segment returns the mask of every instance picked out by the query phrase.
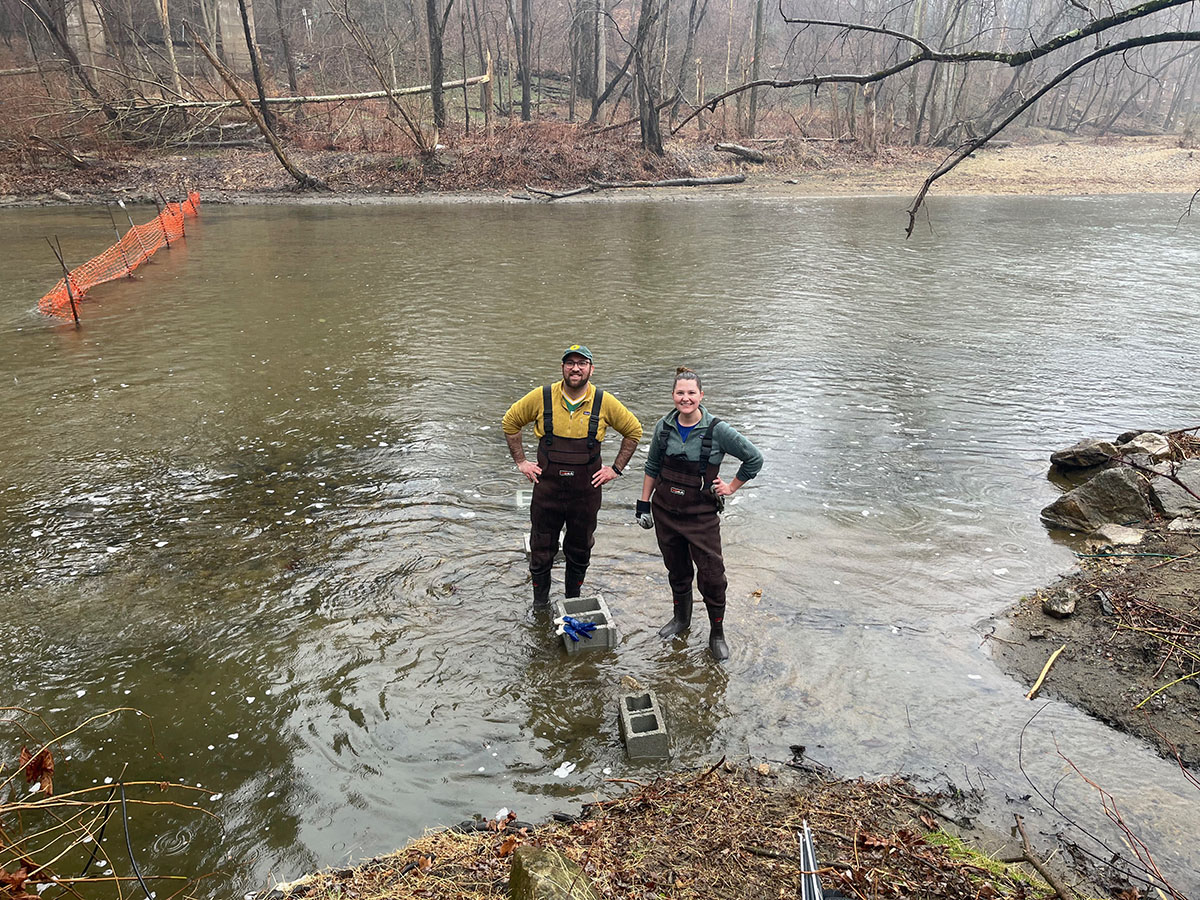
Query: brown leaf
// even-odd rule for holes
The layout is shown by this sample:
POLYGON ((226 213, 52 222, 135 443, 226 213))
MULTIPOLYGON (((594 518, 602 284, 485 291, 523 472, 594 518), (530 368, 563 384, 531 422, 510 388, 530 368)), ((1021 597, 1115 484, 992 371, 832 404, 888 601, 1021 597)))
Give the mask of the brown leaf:
POLYGON ((1141 900, 1141 891, 1136 887, 1130 887, 1117 894, 1117 900, 1141 900))
POLYGON ((497 855, 501 857, 505 857, 512 853, 517 844, 517 839, 513 836, 508 836, 501 844, 497 850, 497 855))
POLYGON ((866 832, 860 832, 858 835, 858 840, 861 846, 868 848, 886 848, 891 846, 891 841, 883 837, 866 832))
POLYGON ((40 782, 41 790, 48 794, 53 794, 53 782, 54 764, 52 755, 48 747, 44 748, 35 755, 31 754, 29 750, 23 746, 19 756, 19 766, 25 769, 27 783, 40 782))
POLYGON ((927 814, 920 814, 919 819, 930 831, 934 831, 938 830, 936 822, 932 817, 927 814))
POLYGON ((10 874, 6 869, 0 868, 0 884, 6 887, 8 891, 14 894, 20 892, 28 878, 28 871, 27 866, 23 865, 10 874))

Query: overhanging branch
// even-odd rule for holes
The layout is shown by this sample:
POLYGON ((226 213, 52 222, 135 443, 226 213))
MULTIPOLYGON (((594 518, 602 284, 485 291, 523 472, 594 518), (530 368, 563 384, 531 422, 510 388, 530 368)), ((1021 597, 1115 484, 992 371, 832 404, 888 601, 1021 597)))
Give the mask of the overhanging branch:
POLYGON ((950 171, 971 154, 984 145, 1048 92, 1079 70, 1108 55, 1125 52, 1133 48, 1163 43, 1200 42, 1200 31, 1166 32, 1158 34, 1141 36, 1114 44, 1096 51, 1070 65, 1027 98, 997 125, 984 135, 967 141, 943 161, 926 179, 908 211, 909 223, 906 229, 906 237, 910 236, 915 226, 915 217, 933 183, 950 171))

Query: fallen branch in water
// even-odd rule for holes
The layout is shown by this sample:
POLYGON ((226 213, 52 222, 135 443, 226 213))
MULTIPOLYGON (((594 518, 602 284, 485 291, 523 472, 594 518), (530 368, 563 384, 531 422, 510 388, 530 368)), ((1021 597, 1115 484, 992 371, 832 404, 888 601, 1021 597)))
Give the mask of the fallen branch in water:
POLYGON ((531 193, 546 197, 548 202, 585 193, 593 193, 604 190, 631 188, 692 187, 743 183, 746 177, 743 173, 738 175, 721 176, 706 178, 678 178, 655 181, 603 182, 592 182, 584 186, 564 192, 555 192, 538 189, 526 184, 526 189, 531 193))

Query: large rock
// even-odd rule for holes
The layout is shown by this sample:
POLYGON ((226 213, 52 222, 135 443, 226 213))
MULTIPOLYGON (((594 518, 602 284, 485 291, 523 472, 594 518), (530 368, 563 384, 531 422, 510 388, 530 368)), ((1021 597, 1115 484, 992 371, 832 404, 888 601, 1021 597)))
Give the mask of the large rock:
POLYGON ((1050 458, 1052 464, 1064 469, 1080 469, 1109 463, 1112 457, 1119 455, 1116 446, 1111 442, 1092 439, 1085 439, 1070 447, 1052 453, 1050 458))
POLYGON ((1042 510, 1041 519, 1050 526, 1079 532, 1088 533, 1107 523, 1125 524, 1150 518, 1154 513, 1142 491, 1143 480, 1136 472, 1124 467, 1104 470, 1085 483, 1066 493, 1042 510))
POLYGON ((1145 535, 1145 530, 1126 527, 1115 523, 1108 523, 1098 528, 1090 537, 1090 542, 1095 545, 1102 546, 1132 546, 1141 543, 1145 535))
MULTIPOLYGON (((1171 519, 1182 516, 1193 517, 1200 515, 1200 500, 1169 479, 1160 475, 1151 482, 1151 502, 1164 518, 1171 519)), ((1196 494, 1200 494, 1200 459, 1193 459, 1182 462, 1173 474, 1196 494)))
POLYGON ((1144 454, 1154 461, 1158 461, 1168 458, 1171 454, 1171 448, 1168 439, 1163 435, 1153 432, 1145 432, 1119 444, 1117 449, 1126 456, 1132 456, 1136 454, 1144 454))
POLYGON ((1119 445, 1127 442, 1142 434, 1148 433, 1164 434, 1171 429, 1165 427, 1161 428, 1142 428, 1125 431, 1116 438, 1115 443, 1119 445))
POLYGON ((511 897, 515 900, 598 900, 598 896, 592 887, 586 875, 577 864, 554 850, 523 845, 514 851, 509 882, 511 897))

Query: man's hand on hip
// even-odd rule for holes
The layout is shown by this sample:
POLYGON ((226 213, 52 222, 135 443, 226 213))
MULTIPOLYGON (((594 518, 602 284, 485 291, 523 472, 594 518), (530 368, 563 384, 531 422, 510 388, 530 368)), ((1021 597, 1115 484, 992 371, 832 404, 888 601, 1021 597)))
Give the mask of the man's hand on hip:
POLYGON ((542 472, 541 467, 531 460, 526 459, 516 465, 518 469, 531 483, 538 484, 538 477, 542 472))
POLYGON ((592 487, 599 487, 619 477, 615 471, 608 465, 603 466, 593 475, 592 482, 592 487))

